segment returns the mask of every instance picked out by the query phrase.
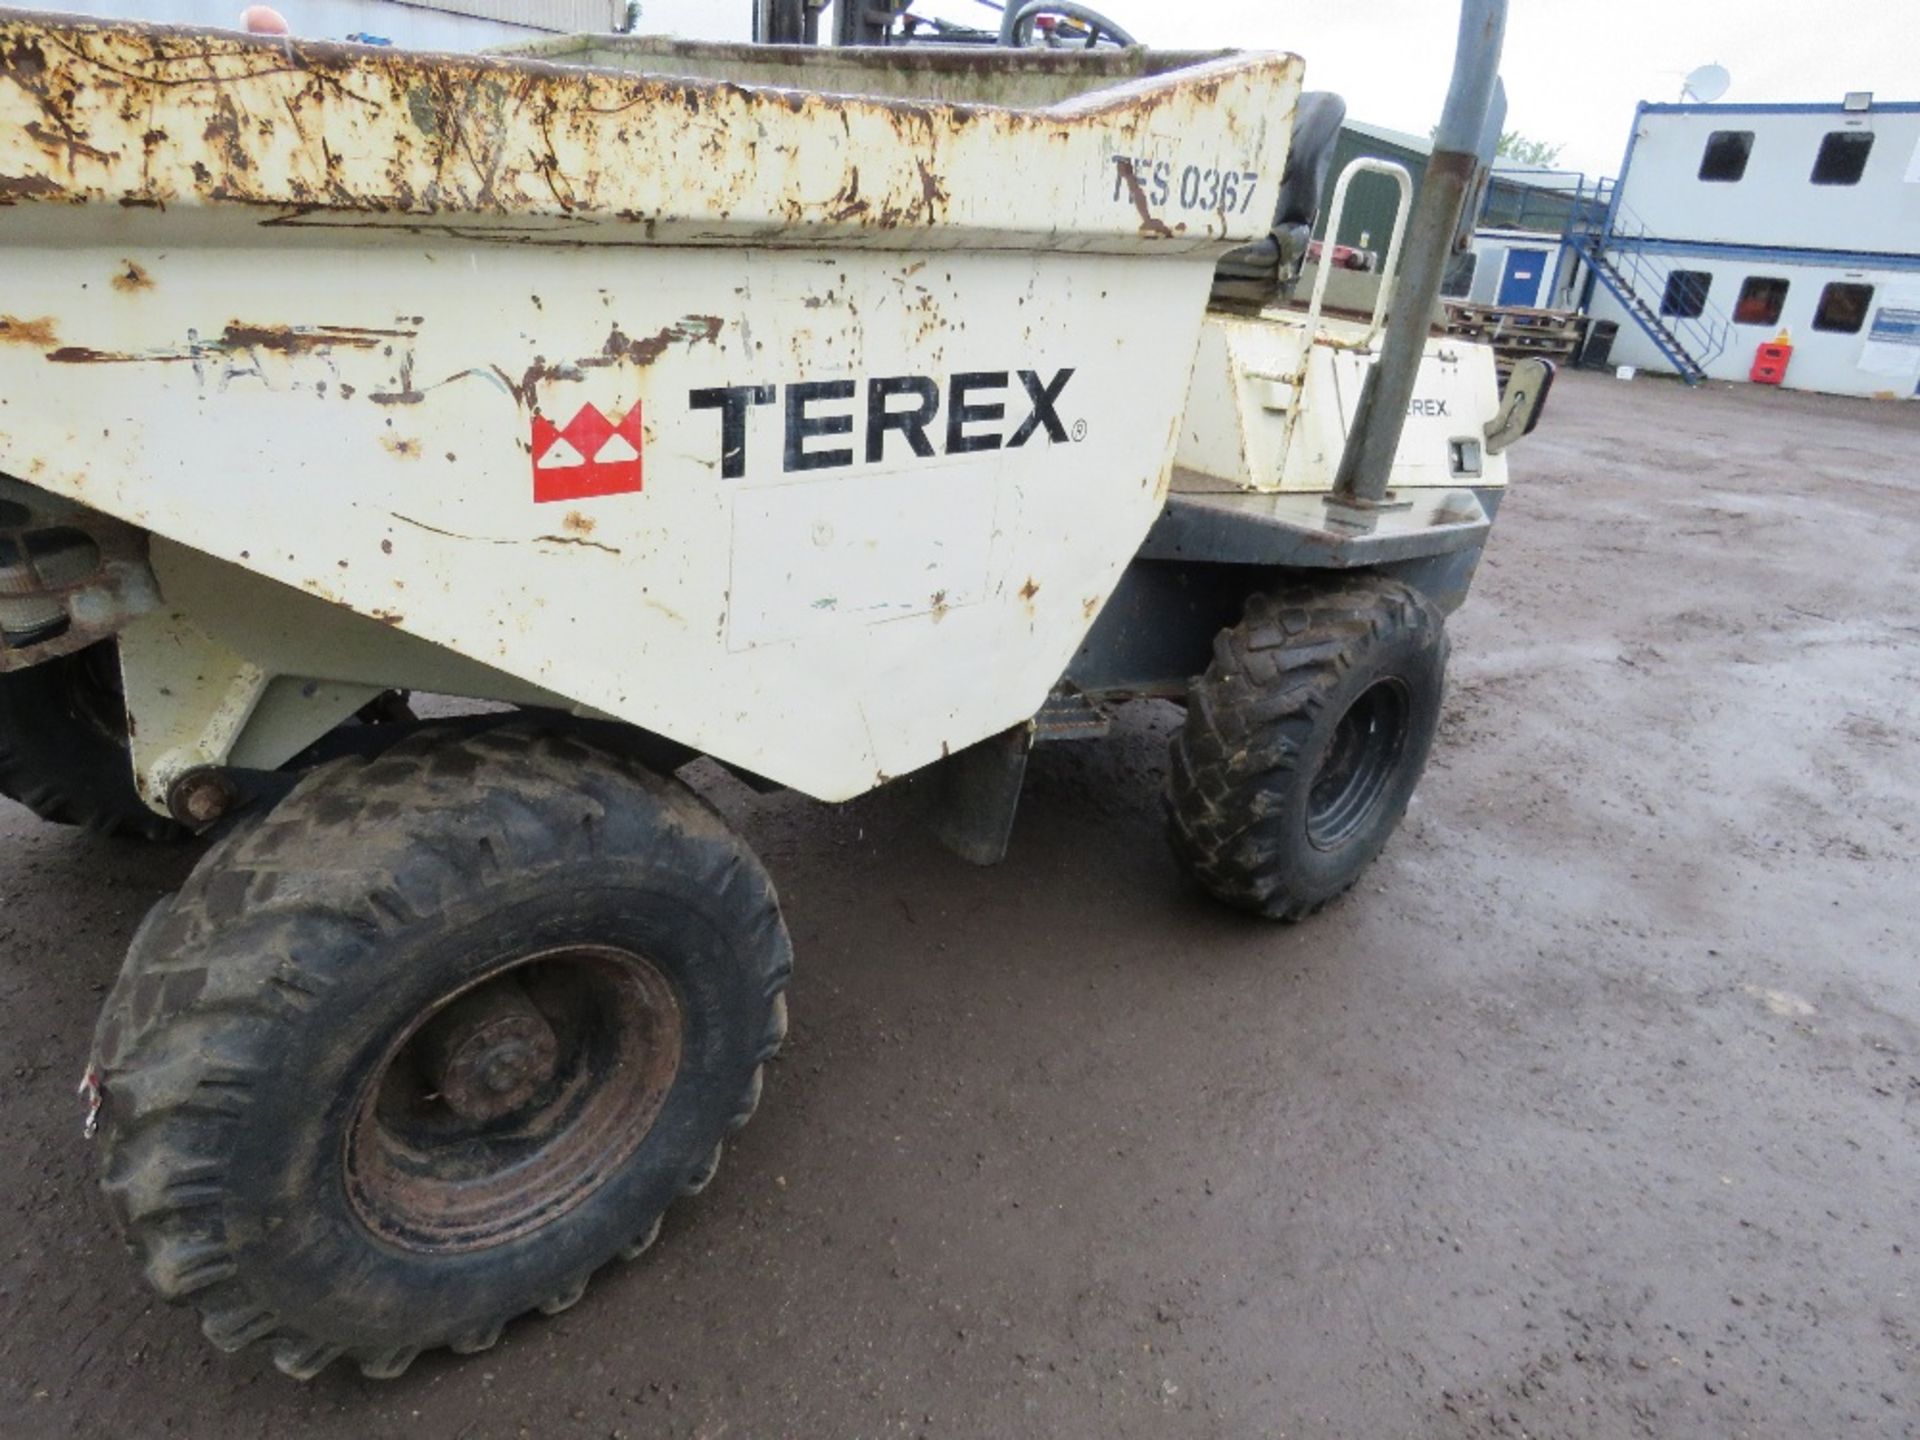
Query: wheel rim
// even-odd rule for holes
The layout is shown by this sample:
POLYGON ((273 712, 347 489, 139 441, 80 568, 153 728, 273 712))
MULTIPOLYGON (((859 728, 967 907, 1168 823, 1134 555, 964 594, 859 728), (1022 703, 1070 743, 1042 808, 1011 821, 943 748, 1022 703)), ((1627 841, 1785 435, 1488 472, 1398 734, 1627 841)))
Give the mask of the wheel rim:
POLYGON ((1392 782, 1404 752, 1411 714, 1410 694, 1404 682, 1390 677, 1376 682, 1358 696, 1338 721, 1331 741, 1313 775, 1309 791, 1307 830, 1310 843, 1322 850, 1338 849, 1368 827, 1392 782))
POLYGON ((683 1012, 674 985, 652 962, 614 946, 555 948, 525 957, 437 1000, 415 1017, 385 1054, 360 1100, 347 1139, 345 1166, 349 1199, 363 1223, 380 1236, 409 1249, 439 1252, 474 1250, 506 1242, 542 1227, 586 1200, 616 1173, 651 1130, 681 1065, 683 1012))

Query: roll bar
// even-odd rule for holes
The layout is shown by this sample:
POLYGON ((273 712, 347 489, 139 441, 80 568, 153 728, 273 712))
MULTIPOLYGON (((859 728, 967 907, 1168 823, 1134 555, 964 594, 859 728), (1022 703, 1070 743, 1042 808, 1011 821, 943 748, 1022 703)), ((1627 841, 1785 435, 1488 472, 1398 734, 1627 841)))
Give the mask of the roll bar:
POLYGON ((1419 188, 1390 304, 1388 325, 1379 360, 1367 372, 1332 494, 1327 497, 1330 520, 1354 528, 1371 529, 1375 513, 1387 503, 1387 485, 1430 328, 1430 318, 1467 199, 1474 183, 1478 150, 1495 92, 1507 13, 1507 0, 1463 0, 1452 77, 1424 181, 1419 188))

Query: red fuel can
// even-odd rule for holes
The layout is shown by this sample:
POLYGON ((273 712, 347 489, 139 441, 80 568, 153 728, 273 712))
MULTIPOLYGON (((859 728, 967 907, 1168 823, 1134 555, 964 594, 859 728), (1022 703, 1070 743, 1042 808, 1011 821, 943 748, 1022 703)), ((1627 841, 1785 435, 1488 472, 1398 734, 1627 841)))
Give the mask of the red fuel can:
POLYGON ((1758 346, 1750 374, 1751 382, 1763 384, 1778 385, 1783 382, 1793 349, 1791 343, 1767 342, 1758 346))

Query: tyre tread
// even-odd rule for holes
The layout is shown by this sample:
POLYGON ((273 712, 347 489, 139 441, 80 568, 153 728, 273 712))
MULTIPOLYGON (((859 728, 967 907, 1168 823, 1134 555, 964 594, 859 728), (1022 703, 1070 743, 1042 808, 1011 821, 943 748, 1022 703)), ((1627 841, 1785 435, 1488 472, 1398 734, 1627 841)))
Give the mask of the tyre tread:
POLYGON ((78 653, 0 676, 0 795, 22 804, 40 819, 105 836, 161 841, 182 839, 189 833, 175 821, 150 809, 135 792, 129 757, 72 712, 65 695, 72 669, 87 662, 78 653))
POLYGON ((1298 921, 1316 912, 1345 890, 1308 897, 1293 891, 1276 841, 1262 833, 1296 771, 1327 701, 1368 648, 1398 631, 1433 632, 1442 667, 1447 646, 1443 621, 1431 604, 1402 582, 1362 573, 1328 583, 1311 581, 1248 598, 1242 621, 1216 635, 1211 665, 1189 688, 1186 722, 1171 743, 1166 803, 1167 831, 1174 854, 1203 889, 1232 907, 1284 921, 1298 921))
MULTIPOLYGON (((396 931, 451 897, 475 869, 560 863, 583 821, 593 843, 674 846, 676 859, 703 863, 713 886, 744 887, 766 926, 780 931, 778 900, 765 873, 742 857, 719 815, 692 791, 625 758, 535 726, 510 726, 451 744, 429 736, 405 742, 373 761, 346 759, 312 772, 273 810, 216 845, 175 896, 146 917, 101 1016, 93 1057, 107 1098, 101 1133, 102 1185, 109 1207, 153 1288, 169 1302, 194 1304, 210 1341, 224 1350, 266 1344, 283 1373, 307 1380, 344 1355, 375 1379, 399 1375, 422 1347, 408 1343, 354 1348, 288 1325, 249 1289, 226 1223, 225 1135, 270 1070, 275 1025, 315 1003, 336 981, 326 961, 339 947, 301 942, 335 932, 396 931), (393 885, 354 901, 314 884, 280 884, 285 856, 297 854, 308 873, 335 863, 347 874, 373 848, 392 859, 393 885), (474 781, 488 766, 511 769, 513 787, 474 781), (651 807, 621 803, 636 785, 653 799, 651 807), (474 835, 471 847, 447 841, 449 833, 474 835), (437 823, 454 811, 464 817, 452 827, 437 823)), ((775 934, 756 984, 767 1005, 761 1043, 734 1119, 743 1125, 758 1095, 760 1069, 784 1036, 791 949, 775 934)), ((464 1354, 490 1347, 510 1321, 535 1308, 553 1314, 577 1300, 591 1276, 584 1274, 557 1293, 438 1342, 464 1354)), ((719 1149, 697 1178, 710 1179, 719 1149)))

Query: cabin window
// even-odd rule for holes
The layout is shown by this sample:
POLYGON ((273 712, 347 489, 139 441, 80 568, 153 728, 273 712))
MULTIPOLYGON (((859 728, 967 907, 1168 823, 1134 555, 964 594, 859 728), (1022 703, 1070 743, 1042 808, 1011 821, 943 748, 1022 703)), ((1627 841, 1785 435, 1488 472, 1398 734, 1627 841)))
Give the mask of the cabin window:
POLYGON ((1776 277, 1750 276, 1744 282, 1733 313, 1735 324, 1773 326, 1778 324, 1789 288, 1788 280, 1776 277))
POLYGON ((1738 182, 1743 178, 1751 151, 1754 135, 1752 131, 1715 131, 1709 135, 1703 154, 1699 171, 1699 180, 1712 182, 1738 182))
POLYGON ((1860 181, 1874 142, 1874 133, 1858 130, 1829 132, 1823 139, 1811 175, 1811 182, 1817 185, 1854 185, 1860 181))
POLYGON ((1824 287, 1812 324, 1816 331, 1855 334, 1863 328, 1874 294, 1874 286, 1849 282, 1833 282, 1824 287))
POLYGON ((1713 276, 1708 272, 1676 270, 1669 274, 1660 307, 1660 314, 1685 319, 1697 318, 1704 311, 1713 276))

